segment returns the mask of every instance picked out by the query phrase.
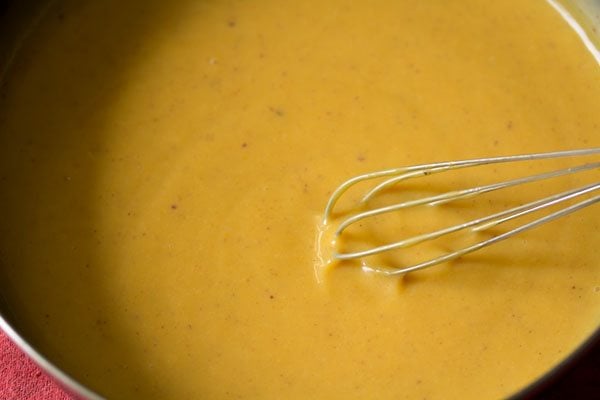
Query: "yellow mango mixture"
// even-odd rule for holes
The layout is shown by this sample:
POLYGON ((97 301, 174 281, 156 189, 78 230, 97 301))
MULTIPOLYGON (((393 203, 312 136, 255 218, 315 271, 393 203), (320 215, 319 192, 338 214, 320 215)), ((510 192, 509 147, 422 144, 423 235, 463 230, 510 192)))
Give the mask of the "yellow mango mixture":
MULTIPOLYGON (((540 0, 391 1, 147 0, 85 2, 60 0, 51 3, 23 40, 3 78, 0 93, 0 277, 7 318, 47 358, 83 384, 108 399, 477 399, 506 397, 525 387, 567 356, 598 327, 600 320, 600 208, 595 206, 456 261, 402 277, 387 277, 362 271, 360 261, 324 266, 317 248, 331 245, 317 239, 320 218, 331 191, 348 177, 378 169, 445 160, 600 146, 600 69, 591 52, 550 3, 540 0)), ((417 210, 399 226, 383 222, 361 233, 397 240, 419 228, 451 224, 567 188, 599 174, 495 193, 487 200, 470 199, 433 210, 417 210)), ((455 174, 434 181, 413 181, 406 187, 419 194, 453 189, 469 182, 488 183, 534 171, 528 165, 455 174)), ((436 247, 379 257, 378 262, 399 262, 397 257, 426 258, 431 251, 449 249, 444 241, 436 247)), ((542 163, 540 170, 556 169, 568 164, 560 160, 542 163)), ((340 211, 354 200, 351 193, 340 211)))

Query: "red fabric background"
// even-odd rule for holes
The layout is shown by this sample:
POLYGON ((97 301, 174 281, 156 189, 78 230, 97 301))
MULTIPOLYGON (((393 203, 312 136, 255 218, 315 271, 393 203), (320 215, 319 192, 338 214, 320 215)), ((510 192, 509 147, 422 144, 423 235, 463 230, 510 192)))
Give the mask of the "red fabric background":
POLYGON ((4 333, 0 331, 0 399, 5 400, 71 400, 73 398, 68 395, 49 378, 12 343, 4 333))
MULTIPOLYGON (((0 331, 0 400, 76 400, 67 394, 49 378, 31 361, 0 331)), ((547 389, 531 400, 551 400, 574 399, 583 400, 600 399, 600 343, 595 348, 562 378, 552 386, 547 389)))

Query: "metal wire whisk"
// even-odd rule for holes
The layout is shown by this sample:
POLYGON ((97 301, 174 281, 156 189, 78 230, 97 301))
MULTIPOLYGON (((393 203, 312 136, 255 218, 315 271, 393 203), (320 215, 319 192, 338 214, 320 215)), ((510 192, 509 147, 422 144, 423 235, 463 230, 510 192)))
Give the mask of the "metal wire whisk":
MULTIPOLYGON (((585 149, 452 161, 410 166, 377 171, 353 177, 341 184, 332 194, 326 206, 322 220, 323 226, 329 226, 335 205, 346 191, 361 182, 376 180, 378 182, 363 196, 352 215, 341 220, 335 227, 335 239, 339 238, 348 227, 365 219, 407 208, 425 205, 433 206, 523 184, 600 168, 600 162, 593 162, 486 185, 473 187, 398 203, 378 208, 368 208, 369 200, 385 189, 406 180, 458 169, 485 165, 570 157, 585 156, 600 154, 600 148, 585 149)), ((600 182, 596 182, 493 214, 431 232, 414 236, 391 243, 358 251, 335 253, 331 256, 338 260, 358 259, 377 254, 407 247, 463 230, 480 231, 572 199, 600 190, 600 182)), ((589 197, 550 213, 505 232, 471 245, 416 264, 396 268, 364 266, 363 269, 388 275, 399 275, 433 266, 478 250, 596 203, 600 202, 600 193, 589 197)))

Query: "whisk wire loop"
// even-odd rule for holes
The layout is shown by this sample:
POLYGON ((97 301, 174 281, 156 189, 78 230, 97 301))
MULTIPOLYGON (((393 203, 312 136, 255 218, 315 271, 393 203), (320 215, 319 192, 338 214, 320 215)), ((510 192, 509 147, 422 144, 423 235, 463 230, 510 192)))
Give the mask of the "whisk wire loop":
MULTIPOLYGON (((493 164, 600 154, 600 147, 575 150, 453 161, 404 167, 372 172, 354 177, 341 184, 332 194, 327 204, 322 221, 324 225, 328 224, 337 202, 348 189, 364 181, 386 178, 375 186, 359 201, 363 205, 380 192, 405 180, 462 168, 493 164)), ((600 190, 600 182, 596 182, 493 214, 431 232, 418 235, 391 243, 363 250, 344 253, 334 253, 333 258, 341 260, 356 259, 411 246, 465 229, 470 229, 475 232, 481 231, 590 193, 600 190)), ((600 161, 504 181, 401 202, 383 207, 358 212, 340 222, 335 231, 335 236, 339 237, 349 226, 364 219, 406 208, 424 205, 437 205, 505 188, 595 169, 600 169, 600 161)), ((600 194, 563 208, 490 238, 420 263, 398 268, 363 266, 364 269, 388 275, 399 275, 436 265, 462 256, 511 237, 517 234, 567 215, 596 203, 600 202, 600 194)))

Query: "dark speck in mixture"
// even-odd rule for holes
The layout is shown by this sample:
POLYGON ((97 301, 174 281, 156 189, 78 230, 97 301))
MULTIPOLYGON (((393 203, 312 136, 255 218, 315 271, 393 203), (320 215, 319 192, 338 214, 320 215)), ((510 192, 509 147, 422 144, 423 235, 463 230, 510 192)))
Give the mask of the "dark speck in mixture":
POLYGON ((283 109, 274 107, 269 107, 269 110, 277 116, 279 117, 283 117, 284 115, 285 114, 283 109))
POLYGON ((176 204, 171 204, 170 208, 173 210, 176 210, 178 207, 178 205, 176 204))

